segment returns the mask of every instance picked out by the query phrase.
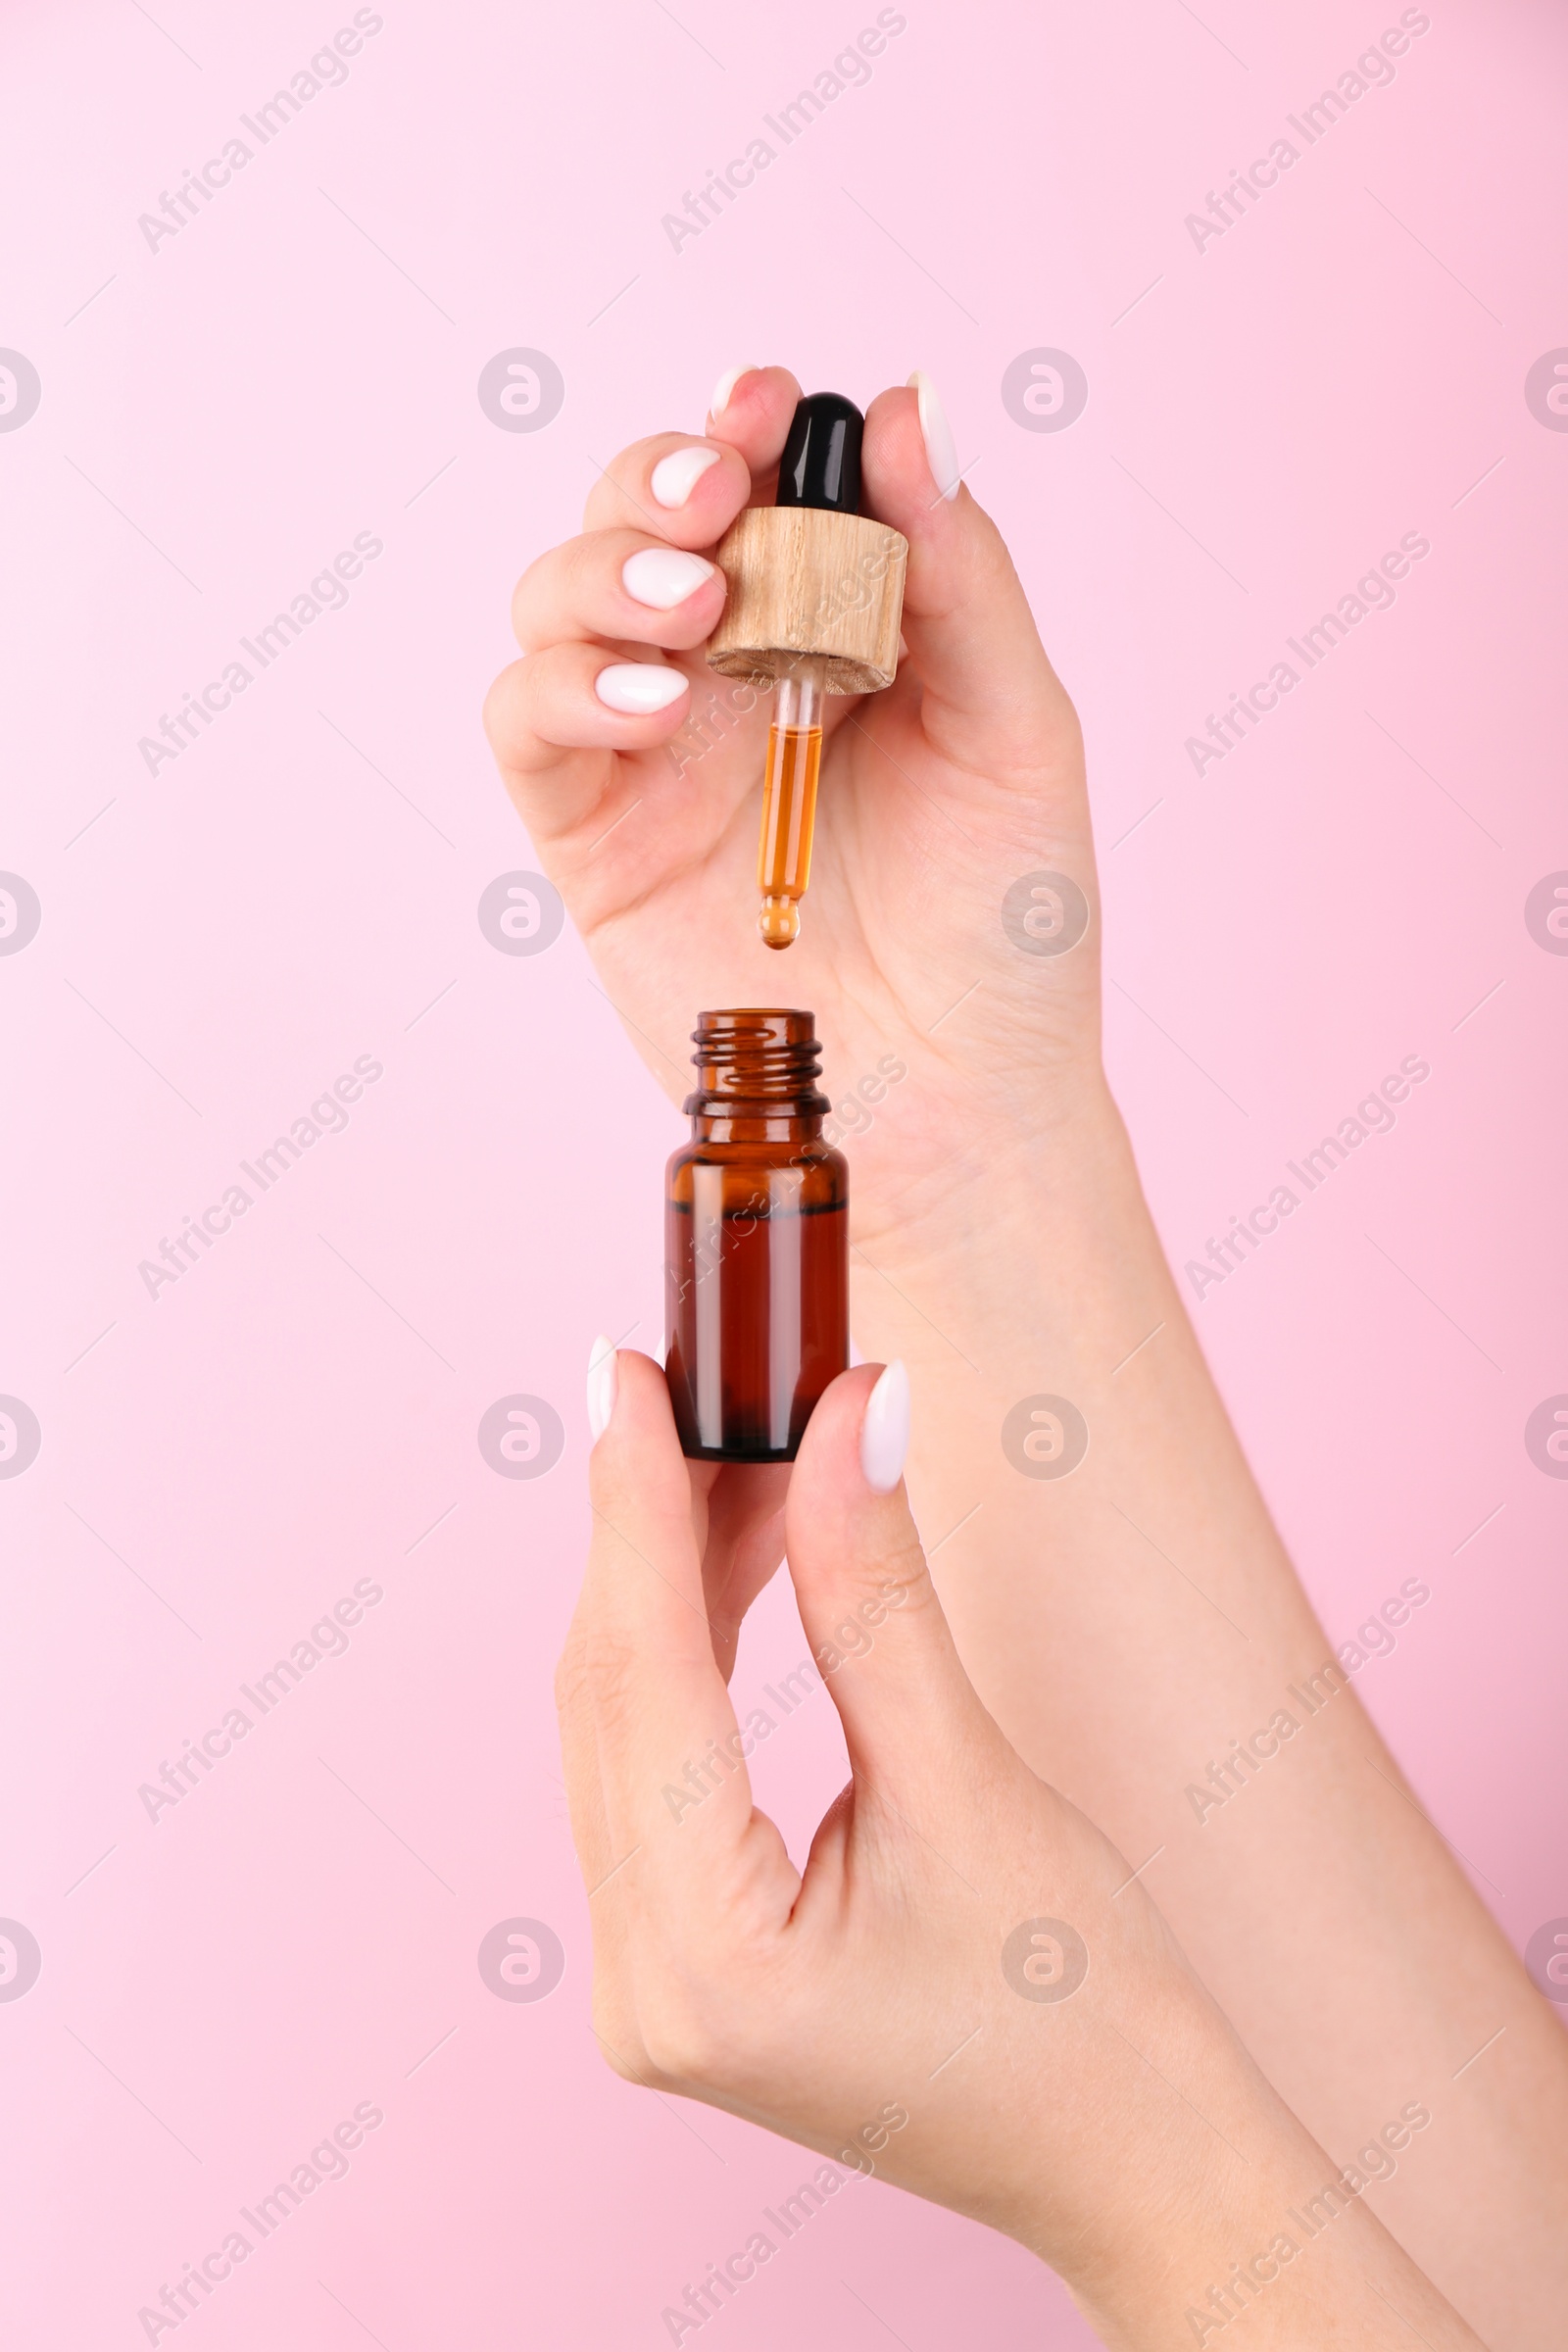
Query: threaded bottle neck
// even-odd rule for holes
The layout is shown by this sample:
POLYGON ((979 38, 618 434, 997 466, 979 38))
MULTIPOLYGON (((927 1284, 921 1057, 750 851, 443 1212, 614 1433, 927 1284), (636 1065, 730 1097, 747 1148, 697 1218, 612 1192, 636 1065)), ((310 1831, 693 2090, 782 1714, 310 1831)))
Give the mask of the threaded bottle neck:
POLYGON ((818 1088, 821 1049, 814 1032, 814 1014, 799 1009, 742 1008, 701 1012, 692 1039, 698 1050, 693 1058, 700 1083, 683 1106, 696 1121, 799 1121, 808 1135, 815 1135, 831 1103, 818 1088))

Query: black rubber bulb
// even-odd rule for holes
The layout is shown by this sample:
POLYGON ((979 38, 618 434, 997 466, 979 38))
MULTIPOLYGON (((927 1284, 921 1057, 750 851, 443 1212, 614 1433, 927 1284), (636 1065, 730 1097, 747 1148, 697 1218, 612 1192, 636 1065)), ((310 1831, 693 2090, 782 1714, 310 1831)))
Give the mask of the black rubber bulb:
POLYGON ((794 413, 780 463, 776 499, 778 507, 806 507, 852 514, 859 513, 861 445, 864 421, 861 412, 849 400, 834 393, 818 393, 802 398, 794 413))

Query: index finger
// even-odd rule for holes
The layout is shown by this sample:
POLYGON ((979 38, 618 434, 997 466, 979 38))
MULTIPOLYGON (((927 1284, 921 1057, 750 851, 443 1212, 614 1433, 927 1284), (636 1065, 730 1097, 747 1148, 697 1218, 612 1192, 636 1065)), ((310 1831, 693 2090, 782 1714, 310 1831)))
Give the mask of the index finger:
POLYGON ((783 367, 747 368, 727 375, 716 385, 709 416, 709 435, 737 449, 753 475, 750 504, 771 504, 775 496, 777 468, 794 412, 803 394, 798 379, 783 367))
POLYGON ((653 534, 681 549, 698 550, 712 546, 748 501, 752 478, 744 459, 730 445, 708 435, 665 432, 637 441, 615 455, 601 471, 584 504, 584 529, 590 531, 630 526, 653 534))
POLYGON ((752 1801, 734 1708, 715 1659, 691 1511, 690 1485, 662 1374, 648 1357, 626 1349, 616 1355, 615 1406, 589 1462, 594 1528, 580 1612, 582 1673, 593 1713, 612 1876, 639 1854, 648 1859, 627 1881, 657 1889, 677 1908, 710 1908, 726 1855, 733 1853, 752 1822, 752 1801))
POLYGON ((802 388, 787 368, 747 368, 723 379, 713 394, 723 405, 710 413, 703 435, 658 434, 629 445, 604 468, 585 505, 585 530, 631 526, 653 531, 684 549, 711 546, 744 506, 773 500, 779 459, 802 388))

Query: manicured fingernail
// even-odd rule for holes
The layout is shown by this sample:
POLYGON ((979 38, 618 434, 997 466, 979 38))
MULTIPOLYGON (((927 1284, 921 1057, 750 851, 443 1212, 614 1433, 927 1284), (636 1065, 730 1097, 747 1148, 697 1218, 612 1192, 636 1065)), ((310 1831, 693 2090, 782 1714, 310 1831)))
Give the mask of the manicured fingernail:
POLYGON ((900 1359, 886 1365, 867 1399, 860 1436, 860 1457, 863 1477, 874 1492, 885 1494, 893 1492, 903 1475, 910 1436, 910 1393, 907 1372, 900 1359))
POLYGON ((666 612, 683 603, 714 575, 716 566, 699 556, 675 549, 648 548, 631 555, 622 565, 621 578, 627 594, 646 607, 666 612))
POLYGON ((697 482, 708 469, 718 463, 721 454, 718 450, 693 445, 673 451, 655 466, 650 476, 650 487, 657 502, 667 510, 678 509, 686 504, 697 482))
POLYGON ((716 419, 726 408, 740 378, 749 373, 756 371, 755 364, 746 364, 732 368, 720 377, 710 400, 709 413, 710 416, 716 419))
POLYGON ((916 370, 907 378, 907 387, 916 390, 919 419, 929 466, 935 483, 943 499, 950 502, 956 498, 961 482, 956 449, 945 410, 930 378, 922 371, 916 370))
POLYGON ((587 1379, 587 1409, 592 1439, 596 1444, 604 1434, 613 1413, 618 1388, 617 1359, 614 1348, 608 1338, 602 1335, 592 1344, 587 1379))
POLYGON ((686 688, 687 681, 682 671, 663 663, 623 663, 611 665, 600 671, 595 680, 596 697, 610 710, 625 714, 653 714, 670 706, 686 688))

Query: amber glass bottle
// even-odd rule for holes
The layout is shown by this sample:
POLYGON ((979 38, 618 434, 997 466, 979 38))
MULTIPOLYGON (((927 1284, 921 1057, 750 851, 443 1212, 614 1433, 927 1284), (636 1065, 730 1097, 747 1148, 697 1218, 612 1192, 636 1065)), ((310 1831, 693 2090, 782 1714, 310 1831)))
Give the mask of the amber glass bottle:
POLYGON ((848 1165, 843 1155, 823 1142, 820 1125, 831 1104, 817 1087, 820 1054, 811 1012, 786 1008, 701 1012, 693 1040, 700 1086, 686 1101, 693 1140, 668 1162, 666 1197, 666 1373, 678 1429, 687 1457, 725 1461, 793 1460, 808 1417, 823 1391, 848 1362, 848 1165))

